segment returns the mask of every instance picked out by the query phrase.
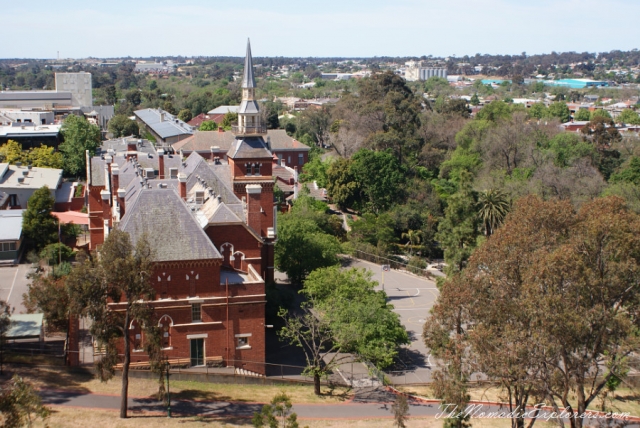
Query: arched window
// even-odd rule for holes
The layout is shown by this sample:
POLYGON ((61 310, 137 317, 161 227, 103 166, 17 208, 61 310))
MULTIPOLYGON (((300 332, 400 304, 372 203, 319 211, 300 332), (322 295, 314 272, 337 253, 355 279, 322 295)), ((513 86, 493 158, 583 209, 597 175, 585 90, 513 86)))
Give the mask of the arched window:
POLYGON ((130 336, 133 340, 132 339, 133 351, 143 351, 143 343, 142 330, 138 321, 134 320, 131 323, 129 328, 130 332, 130 336))
POLYGON ((162 348, 171 348, 171 328, 173 324, 173 320, 167 315, 164 315, 160 320, 158 326, 161 331, 161 340, 162 348))

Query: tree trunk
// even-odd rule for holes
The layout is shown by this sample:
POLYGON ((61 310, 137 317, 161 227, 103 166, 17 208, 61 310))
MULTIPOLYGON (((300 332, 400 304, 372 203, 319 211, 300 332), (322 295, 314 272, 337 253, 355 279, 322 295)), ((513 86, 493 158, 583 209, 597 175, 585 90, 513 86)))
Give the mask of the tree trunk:
POLYGON ((124 335, 124 356, 122 378, 121 403, 120 410, 120 418, 127 418, 128 404, 128 379, 130 360, 130 348, 129 333, 130 315, 128 307, 125 314, 124 335))
POLYGON ((319 373, 314 373, 314 391, 315 395, 321 395, 321 394, 320 385, 321 387, 320 381, 320 377, 319 373))

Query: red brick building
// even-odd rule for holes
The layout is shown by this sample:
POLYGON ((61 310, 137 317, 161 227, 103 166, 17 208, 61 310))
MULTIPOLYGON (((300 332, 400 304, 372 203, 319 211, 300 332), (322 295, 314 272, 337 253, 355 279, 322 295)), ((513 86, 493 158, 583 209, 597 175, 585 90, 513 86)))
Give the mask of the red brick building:
MULTIPOLYGON (((234 139, 224 157, 208 160, 194 152, 186 159, 158 150, 143 141, 112 141, 105 145, 103 155, 89 159, 87 171, 88 178, 91 248, 99 248, 113 226, 129 233, 134 243, 146 234, 154 251, 154 269, 151 279, 157 295, 152 302, 163 336, 163 348, 168 358, 186 361, 193 366, 220 364, 264 374, 265 346, 265 281, 272 281, 274 274, 275 214, 272 169, 273 155, 263 137, 266 133, 256 101, 250 47, 248 44, 243 84, 243 96, 238 125, 234 127, 234 139)), ((143 351, 144 337, 140 327, 134 320, 129 331, 133 349, 132 362, 147 361, 143 351)), ((118 304, 109 304, 113 310, 121 310, 118 304)))

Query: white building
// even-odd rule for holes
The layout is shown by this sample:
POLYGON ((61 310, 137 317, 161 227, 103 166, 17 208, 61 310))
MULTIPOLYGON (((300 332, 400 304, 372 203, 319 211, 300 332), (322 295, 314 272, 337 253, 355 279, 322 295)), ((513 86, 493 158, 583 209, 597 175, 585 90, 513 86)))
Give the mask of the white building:
POLYGON ((447 72, 446 68, 430 67, 426 66, 425 62, 419 61, 409 61, 405 63, 406 68, 405 71, 405 79, 408 81, 423 81, 427 80, 432 77, 438 77, 446 79, 447 77, 447 72))

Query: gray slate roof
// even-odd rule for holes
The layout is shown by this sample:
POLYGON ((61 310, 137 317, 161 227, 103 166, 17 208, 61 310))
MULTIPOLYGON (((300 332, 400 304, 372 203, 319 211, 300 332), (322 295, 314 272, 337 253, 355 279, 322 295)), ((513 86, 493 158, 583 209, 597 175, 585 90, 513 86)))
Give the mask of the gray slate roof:
POLYGON ((242 88, 256 88, 253 70, 251 50, 250 44, 250 40, 248 38, 247 44, 247 48, 245 60, 243 80, 242 84, 242 88))
POLYGON ((126 209, 126 213, 120 225, 121 230, 129 233, 134 244, 145 234, 155 252, 155 261, 171 261, 221 259, 222 257, 198 223, 189 209, 173 189, 157 189, 139 189, 139 195, 131 205, 126 209))
POLYGON ((272 154, 267 150, 266 145, 262 137, 245 137, 241 138, 237 138, 226 155, 233 159, 241 159, 272 158, 272 154))
POLYGON ((163 139, 180 135, 193 134, 193 129, 191 126, 168 113, 159 109, 142 109, 134 112, 134 114, 158 135, 163 139), (164 114, 165 119, 161 121, 161 114, 164 114))
MULTIPOLYGON (((209 152, 212 146, 218 146, 220 152, 227 152, 234 142, 236 141, 235 136, 232 132, 228 131, 221 132, 217 131, 196 131, 194 135, 171 145, 177 151, 182 150, 186 152, 196 151, 205 152, 209 152)), ((285 151, 289 150, 302 151, 309 151, 310 147, 296 140, 288 135, 284 129, 267 130, 267 139, 270 143, 271 151, 285 151)))
POLYGON ((257 101, 253 100, 242 100, 238 113, 242 114, 244 113, 251 114, 255 114, 259 113, 259 107, 257 101))

